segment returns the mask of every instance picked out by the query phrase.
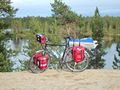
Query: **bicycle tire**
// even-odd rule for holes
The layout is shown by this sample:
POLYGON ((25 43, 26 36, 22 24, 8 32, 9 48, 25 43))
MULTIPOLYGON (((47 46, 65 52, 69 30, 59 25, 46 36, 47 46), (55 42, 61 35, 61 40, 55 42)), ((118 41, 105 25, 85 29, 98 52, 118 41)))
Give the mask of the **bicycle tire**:
MULTIPOLYGON (((33 63, 34 60, 33 59, 34 55, 32 55, 29 62, 29 69, 30 69, 32 73, 41 73, 45 71, 46 71, 47 67, 48 69, 49 64, 49 60, 48 59, 48 64, 46 69, 45 70, 41 70, 37 65, 33 63)), ((46 55, 45 53, 44 55, 46 55)))
POLYGON ((85 70, 88 66, 89 62, 89 56, 87 52, 85 50, 84 55, 85 56, 83 61, 77 63, 73 60, 72 55, 72 50, 73 49, 69 48, 68 49, 66 52, 64 59, 66 63, 65 63, 67 68, 71 71, 74 72, 81 72, 85 70))

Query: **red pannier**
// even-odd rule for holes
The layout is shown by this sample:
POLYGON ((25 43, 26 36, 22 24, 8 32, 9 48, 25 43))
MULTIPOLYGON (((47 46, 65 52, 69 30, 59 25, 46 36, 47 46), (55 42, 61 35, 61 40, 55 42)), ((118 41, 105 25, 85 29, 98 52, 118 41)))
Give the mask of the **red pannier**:
POLYGON ((34 64, 37 64, 37 59, 42 56, 42 53, 37 53, 33 54, 34 56, 33 55, 34 64))
POLYGON ((80 62, 84 60, 84 55, 85 47, 81 46, 73 46, 72 49, 72 57, 75 61, 76 63, 80 62))
POLYGON ((37 59, 37 64, 41 70, 45 70, 46 69, 48 65, 48 61, 49 57, 47 56, 42 56, 37 59))
POLYGON ((42 34, 36 34, 37 41, 42 44, 45 44, 46 42, 46 36, 42 34))

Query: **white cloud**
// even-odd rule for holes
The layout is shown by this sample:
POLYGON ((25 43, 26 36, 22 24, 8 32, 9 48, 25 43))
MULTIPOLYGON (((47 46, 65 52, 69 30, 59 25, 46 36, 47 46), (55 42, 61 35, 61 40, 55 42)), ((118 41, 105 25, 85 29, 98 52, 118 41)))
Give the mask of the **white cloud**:
POLYGON ((28 6, 39 6, 37 5, 42 6, 49 5, 51 1, 52 0, 12 0, 13 4, 13 5, 18 6, 23 6, 21 5, 28 6))
MULTIPOLYGON (((109 15, 110 11, 113 13, 118 12, 116 13, 120 13, 119 11, 120 9, 120 0, 63 0, 63 2, 64 2, 69 6, 70 6, 72 10, 79 14, 87 15, 89 14, 93 15, 94 11, 97 5, 98 9, 99 7, 100 12, 104 13, 108 13, 109 15), (109 14, 108 12, 109 10, 109 14)), ((19 10, 17 14, 17 16, 23 15, 26 16, 26 14, 31 15, 48 15, 46 14, 50 15, 51 13, 51 8, 50 3, 54 1, 55 0, 12 0, 13 3, 12 4, 14 7, 19 9, 19 10)))
POLYGON ((14 4, 18 5, 24 1, 21 0, 12 0, 10 1, 14 3, 12 4, 14 4))

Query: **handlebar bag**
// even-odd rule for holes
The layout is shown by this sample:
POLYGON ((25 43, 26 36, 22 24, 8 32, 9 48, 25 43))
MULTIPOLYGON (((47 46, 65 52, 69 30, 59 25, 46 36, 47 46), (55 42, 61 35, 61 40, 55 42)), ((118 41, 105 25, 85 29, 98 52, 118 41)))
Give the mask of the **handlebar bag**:
POLYGON ((39 43, 44 44, 46 43, 46 36, 42 34, 36 34, 36 38, 39 43))

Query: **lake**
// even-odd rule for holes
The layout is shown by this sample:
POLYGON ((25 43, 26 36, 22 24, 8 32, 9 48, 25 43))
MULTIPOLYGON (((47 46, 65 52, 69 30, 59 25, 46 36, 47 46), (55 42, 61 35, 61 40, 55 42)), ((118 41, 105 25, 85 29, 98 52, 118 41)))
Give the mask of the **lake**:
MULTIPOLYGON (((19 52, 15 55, 10 57, 11 60, 14 61, 14 68, 16 68, 20 67, 21 63, 18 61, 23 60, 29 60, 30 58, 25 51, 26 49, 27 51, 28 44, 29 46, 28 40, 24 39, 16 39, 12 40, 14 39, 10 39, 5 42, 7 50, 8 49, 12 48, 11 49, 16 51, 19 52)), ((118 56, 118 52, 116 50, 116 46, 119 41, 119 39, 115 40, 117 39, 114 39, 110 41, 104 41, 104 49, 106 53, 102 58, 105 59, 104 65, 105 63, 104 69, 114 69, 112 67, 114 59, 114 55, 118 56)))
POLYGON ((105 49, 105 53, 106 52, 108 53, 104 56, 103 57, 105 60, 105 64, 106 64, 104 68, 107 69, 114 69, 112 68, 114 57, 114 55, 117 55, 118 53, 116 50, 116 46, 117 44, 116 43, 112 43, 111 47, 105 49))

